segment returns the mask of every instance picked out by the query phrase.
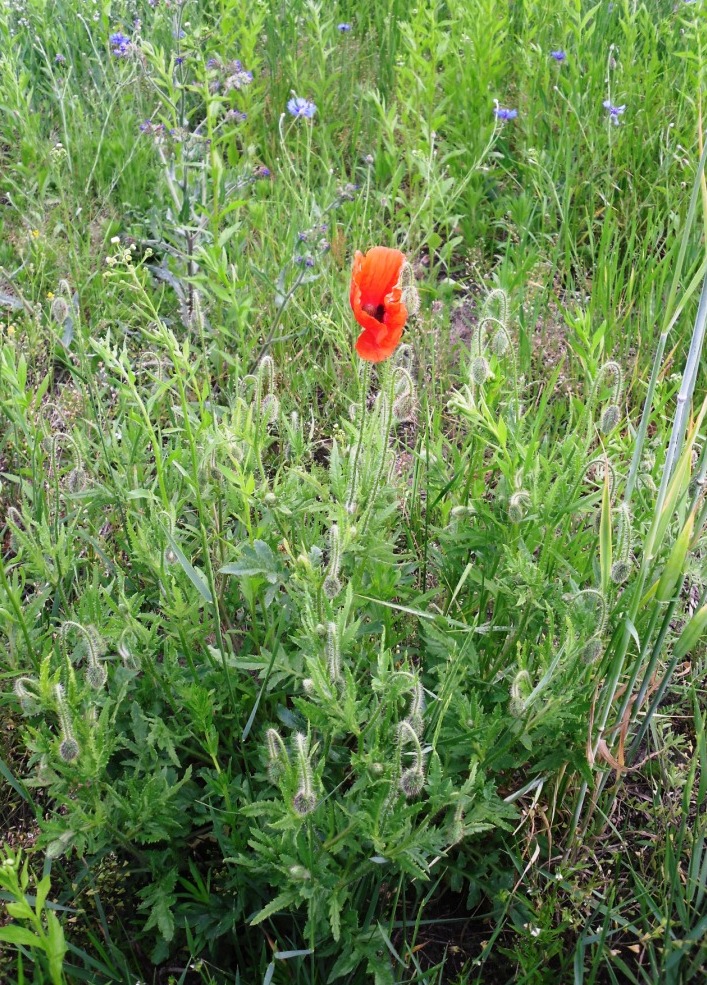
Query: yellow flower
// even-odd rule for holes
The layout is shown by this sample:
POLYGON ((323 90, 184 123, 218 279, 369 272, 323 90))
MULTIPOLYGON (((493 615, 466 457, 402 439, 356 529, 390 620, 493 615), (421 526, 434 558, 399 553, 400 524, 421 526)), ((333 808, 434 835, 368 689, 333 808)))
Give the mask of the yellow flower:
POLYGON ((39 238, 40 234, 39 230, 35 229, 31 231, 31 234, 32 238, 37 239, 39 238))

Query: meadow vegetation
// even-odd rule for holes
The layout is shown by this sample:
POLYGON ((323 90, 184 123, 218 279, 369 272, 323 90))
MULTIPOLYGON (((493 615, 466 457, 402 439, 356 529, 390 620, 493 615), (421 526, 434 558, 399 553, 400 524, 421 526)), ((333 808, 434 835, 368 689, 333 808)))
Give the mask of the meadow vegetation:
POLYGON ((704 730, 707 620, 704 361, 707 200, 702 107, 707 10, 702 2, 402 0, 10 0, 0 8, 0 911, 0 981, 11 983, 426 983, 701 983, 707 973, 707 750, 704 730), (383 352, 356 342, 366 319, 350 290, 354 255, 376 246, 402 251, 396 299, 407 311, 404 335, 383 352))

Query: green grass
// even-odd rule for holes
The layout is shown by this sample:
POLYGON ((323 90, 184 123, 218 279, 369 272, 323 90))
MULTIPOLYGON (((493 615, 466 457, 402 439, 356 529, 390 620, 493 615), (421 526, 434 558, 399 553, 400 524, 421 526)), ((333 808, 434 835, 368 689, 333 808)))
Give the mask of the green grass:
POLYGON ((22 0, 0 11, 0 714, 1 869, 0 978, 15 982, 377 982, 699 982, 705 977, 704 574, 703 277, 706 192, 700 155, 705 12, 702 2, 499 4, 492 0, 404 3, 83 3, 22 0), (397 353, 373 369, 358 358, 348 292, 353 253, 376 244, 402 249, 410 320, 397 353), (313 119, 294 119, 285 108, 293 94, 317 104, 313 119), (495 119, 494 105, 519 111, 513 120, 495 119), (603 103, 626 107, 614 125, 603 103))

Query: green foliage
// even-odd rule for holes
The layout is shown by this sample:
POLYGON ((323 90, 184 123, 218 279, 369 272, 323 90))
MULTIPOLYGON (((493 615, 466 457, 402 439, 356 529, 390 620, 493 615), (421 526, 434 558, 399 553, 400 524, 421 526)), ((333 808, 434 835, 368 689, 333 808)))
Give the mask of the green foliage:
POLYGON ((592 982, 603 972, 632 981, 697 979, 704 964, 704 830, 682 821, 662 843, 660 867, 627 866, 606 894, 590 873, 614 803, 641 770, 666 793, 655 801, 655 825, 668 831, 670 793, 678 789, 684 817, 703 810, 701 714, 693 692, 678 692, 696 726, 694 753, 662 716, 686 659, 699 658, 707 617, 704 553, 705 410, 696 405, 705 313, 688 332, 705 266, 699 210, 703 166, 691 151, 699 130, 705 15, 701 4, 429 2, 137 3, 24 0, 0 12, 1 303, 0 350, 0 707, 11 737, 0 780, 22 805, 32 863, 8 849, 0 877, 11 921, 0 933, 16 954, 10 974, 20 981, 30 960, 39 980, 144 981, 171 973, 186 981, 440 981, 486 974, 540 983, 548 968, 592 982), (351 254, 376 243, 399 246, 409 258, 400 282, 410 319, 396 355, 373 368, 357 361, 347 294, 351 254), (478 945, 436 949, 435 928, 450 926, 449 903, 477 911, 478 945), (617 913, 624 939, 648 947, 646 965, 615 947, 617 913), (317 104, 313 118, 293 118, 286 106, 293 94, 317 104), (505 121, 493 107, 519 110, 505 121))

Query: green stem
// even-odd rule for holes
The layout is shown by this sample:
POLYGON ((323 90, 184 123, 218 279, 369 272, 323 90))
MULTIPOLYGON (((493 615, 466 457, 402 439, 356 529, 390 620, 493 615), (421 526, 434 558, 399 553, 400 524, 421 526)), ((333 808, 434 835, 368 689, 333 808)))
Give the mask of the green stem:
POLYGON ((394 373, 389 371, 389 378, 381 386, 381 394, 385 394, 386 400, 383 410, 384 417, 383 424, 382 445, 378 467, 372 488, 369 494, 368 502, 362 523, 362 532, 365 532, 372 516, 381 481, 385 470, 391 426, 393 417, 394 373))
POLYGON ((356 428, 357 436, 357 442, 353 465, 349 480, 349 493, 347 497, 347 508, 353 507, 358 483, 358 468, 365 424, 367 399, 370 382, 371 366, 370 362, 364 362, 361 384, 361 391, 358 410, 358 419, 356 428))

